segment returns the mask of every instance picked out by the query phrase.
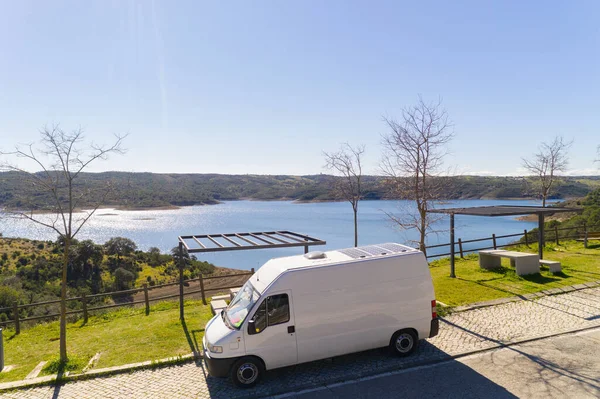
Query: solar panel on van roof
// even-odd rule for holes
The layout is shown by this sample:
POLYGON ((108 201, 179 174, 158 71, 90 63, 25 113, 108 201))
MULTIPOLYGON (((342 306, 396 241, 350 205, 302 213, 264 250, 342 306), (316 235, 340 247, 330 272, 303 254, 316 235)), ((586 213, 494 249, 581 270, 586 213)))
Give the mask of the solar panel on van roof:
POLYGON ((350 248, 337 251, 342 253, 354 259, 358 259, 381 255, 393 254, 412 251, 412 249, 401 245, 390 243, 384 244, 372 245, 354 248, 350 248))

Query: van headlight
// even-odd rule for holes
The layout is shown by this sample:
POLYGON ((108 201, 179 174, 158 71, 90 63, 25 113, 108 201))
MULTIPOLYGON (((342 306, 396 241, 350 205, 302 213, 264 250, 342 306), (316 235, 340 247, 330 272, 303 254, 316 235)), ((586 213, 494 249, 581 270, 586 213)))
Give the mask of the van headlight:
POLYGON ((223 348, 222 346, 212 345, 209 344, 208 347, 209 351, 215 353, 221 353, 223 352, 223 348))

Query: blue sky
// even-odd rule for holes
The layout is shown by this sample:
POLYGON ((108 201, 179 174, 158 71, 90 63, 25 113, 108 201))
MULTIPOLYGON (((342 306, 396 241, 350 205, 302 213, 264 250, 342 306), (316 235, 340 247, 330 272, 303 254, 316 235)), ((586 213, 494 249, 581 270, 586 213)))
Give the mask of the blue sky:
POLYGON ((381 151, 381 135, 387 132, 381 116, 399 116, 401 108, 413 104, 421 94, 427 101, 441 98, 454 124, 455 137, 447 163, 460 173, 518 175, 522 157, 534 153, 538 144, 559 134, 573 140, 570 173, 599 173, 593 162, 600 139, 600 3, 596 1, 559 2, 555 1, 430 1, 188 1, 0 1, 0 149, 7 150, 17 143, 34 141, 45 124, 60 123, 65 130, 81 126, 96 142, 108 142, 113 133, 127 133, 127 155, 96 164, 93 171, 108 170, 202 173, 310 174, 323 172, 322 150, 335 150, 341 142, 367 145, 366 172, 377 174, 381 151))

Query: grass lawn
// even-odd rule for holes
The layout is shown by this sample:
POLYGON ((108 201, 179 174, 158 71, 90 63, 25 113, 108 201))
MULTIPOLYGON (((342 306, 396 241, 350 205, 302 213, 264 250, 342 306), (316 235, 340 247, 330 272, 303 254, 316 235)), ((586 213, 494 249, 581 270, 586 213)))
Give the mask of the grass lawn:
MULTIPOLYGON (((456 259, 455 268, 456 278, 449 278, 450 265, 449 258, 433 261, 430 268, 434 284, 437 299, 446 304, 454 306, 542 291, 548 289, 600 280, 600 245, 590 242, 589 248, 585 249, 582 242, 568 241, 558 245, 547 243, 544 253, 544 259, 555 260, 562 262, 562 272, 557 274, 550 273, 547 267, 542 266, 540 274, 525 276, 517 276, 508 259, 502 259, 502 267, 495 270, 486 270, 479 268, 478 254, 471 254, 462 259, 456 259)), ((537 245, 526 246, 522 245, 509 248, 514 251, 537 253, 537 245)))
MULTIPOLYGON (((101 355, 95 369, 188 354, 192 352, 192 346, 200 347, 206 322, 212 317, 210 306, 203 306, 201 301, 185 301, 185 309, 187 333, 179 320, 178 302, 162 302, 151 307, 150 314, 146 317, 144 308, 128 308, 89 317, 88 323, 84 325, 81 320, 67 325, 67 345, 69 358, 74 362, 74 372, 79 372, 98 351, 101 355)), ((15 336, 14 331, 9 329, 4 331, 4 343, 5 365, 16 365, 12 371, 0 374, 0 382, 23 379, 42 360, 50 362, 57 360, 59 351, 59 322, 51 322, 28 328, 21 328, 21 334, 15 336)), ((52 374, 47 367, 40 375, 52 374)))

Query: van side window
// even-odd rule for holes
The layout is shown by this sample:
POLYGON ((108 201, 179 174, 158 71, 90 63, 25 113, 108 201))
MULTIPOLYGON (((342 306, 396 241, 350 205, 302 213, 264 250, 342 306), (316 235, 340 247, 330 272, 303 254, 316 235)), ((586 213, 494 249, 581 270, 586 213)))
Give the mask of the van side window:
POLYGON ((269 326, 285 323, 290 320, 289 303, 289 299, 287 294, 280 294, 278 295, 274 295, 267 298, 260 304, 255 313, 253 318, 254 324, 254 331, 249 330, 250 335, 259 333, 269 326))
POLYGON ((282 294, 278 295, 274 295, 267 298, 268 324, 270 326, 288 322, 290 318, 289 309, 289 299, 287 294, 282 294))
POLYGON ((261 303, 256 312, 253 318, 256 332, 254 333, 259 333, 267 327, 267 313, 266 306, 267 302, 266 300, 261 303))

